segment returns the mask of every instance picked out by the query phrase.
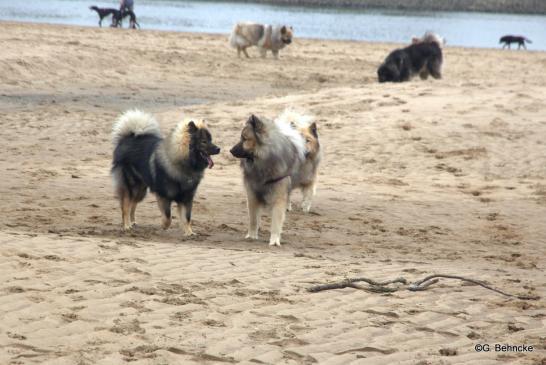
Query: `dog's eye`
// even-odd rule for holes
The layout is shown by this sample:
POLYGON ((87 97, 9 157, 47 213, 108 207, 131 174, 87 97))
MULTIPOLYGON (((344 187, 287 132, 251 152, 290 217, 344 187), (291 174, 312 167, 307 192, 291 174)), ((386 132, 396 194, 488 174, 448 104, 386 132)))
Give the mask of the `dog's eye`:
POLYGON ((306 143, 310 143, 311 141, 311 139, 307 138, 306 141, 306 143))

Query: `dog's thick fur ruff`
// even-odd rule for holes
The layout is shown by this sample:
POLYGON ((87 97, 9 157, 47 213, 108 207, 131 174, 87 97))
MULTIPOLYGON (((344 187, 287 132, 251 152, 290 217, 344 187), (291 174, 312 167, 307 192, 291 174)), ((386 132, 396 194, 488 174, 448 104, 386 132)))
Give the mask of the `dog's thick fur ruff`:
POLYGON ((242 52, 248 59, 249 56, 246 50, 248 47, 257 46, 262 58, 265 58, 267 51, 271 51, 276 60, 281 49, 292 42, 293 34, 293 28, 285 25, 281 26, 268 25, 248 22, 242 22, 235 25, 231 33, 229 40, 230 45, 237 50, 239 58, 242 52))
POLYGON ((290 192, 292 188, 292 181, 298 180, 298 174, 305 161, 305 141, 301 134, 290 124, 278 121, 262 120, 251 114, 241 134, 241 141, 232 148, 230 152, 236 157, 241 159, 241 165, 247 197, 249 216, 249 227, 247 238, 257 239, 260 219, 260 209, 270 207, 272 211, 271 234, 269 244, 280 246, 280 240, 290 192))
POLYGON ((522 46, 525 50, 526 48, 525 42, 526 43, 532 43, 532 41, 527 38, 523 36, 504 35, 506 36, 501 37, 499 41, 499 43, 504 43, 502 47, 502 49, 506 48, 507 46, 509 50, 510 48, 511 43, 517 43, 518 45, 518 51, 522 46))
MULTIPOLYGON (((277 123, 290 125, 300 133, 305 142, 305 159, 300 168, 292 177, 291 190, 297 189, 301 189, 303 197, 302 204, 302 208, 304 212, 308 213, 311 208, 313 198, 316 193, 316 188, 318 173, 318 169, 321 159, 321 148, 319 140, 317 126, 313 117, 300 111, 290 108, 284 110, 276 119, 277 123)), ((291 201, 289 195, 287 204, 288 204, 287 210, 291 211, 291 201)))
POLYGON ((138 110, 133 110, 122 114, 114 124, 112 135, 114 146, 112 173, 115 191, 121 205, 123 229, 130 230, 135 224, 135 212, 137 204, 145 198, 148 189, 155 194, 163 218, 162 227, 166 229, 171 225, 171 205, 173 201, 177 203, 182 226, 185 235, 192 235, 191 218, 193 199, 206 167, 212 167, 213 163, 210 156, 219 153, 220 149, 212 143, 211 136, 204 122, 185 121, 178 124, 166 138, 162 137, 159 126, 154 117, 138 110))
POLYGON ((439 44, 435 42, 424 42, 413 44, 401 49, 397 49, 390 53, 383 63, 377 70, 379 82, 398 82, 409 81, 414 75, 418 74, 423 79, 427 79, 429 75, 439 80, 442 77, 441 72, 443 57, 441 48, 439 44))

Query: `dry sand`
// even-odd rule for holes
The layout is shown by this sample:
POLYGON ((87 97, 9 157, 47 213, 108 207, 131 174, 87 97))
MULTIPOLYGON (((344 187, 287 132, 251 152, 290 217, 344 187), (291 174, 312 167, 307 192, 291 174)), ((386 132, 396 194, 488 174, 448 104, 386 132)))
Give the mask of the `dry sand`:
POLYGON ((224 36, 0 23, 0 119, 2 127, 0 238, 0 364, 185 364, 189 363, 344 364, 545 364, 546 302, 509 299, 482 288, 445 280, 424 292, 383 294, 353 289, 306 293, 308 286, 356 276, 385 279, 403 276, 412 281, 433 273, 458 274, 482 280, 510 292, 545 296, 546 186, 546 52, 535 52, 445 48, 444 79, 381 85, 375 82, 375 68, 395 45, 297 39, 277 60, 256 58, 239 60, 224 36), (185 114, 207 119, 215 140, 224 149, 200 186, 194 209, 195 238, 185 240, 177 226, 163 232, 153 196, 147 197, 137 210, 138 230, 127 235, 120 231, 120 214, 109 180, 111 122, 121 112, 135 106, 156 114, 166 132, 185 114), (246 209, 239 167, 228 152, 250 112, 271 118, 287 106, 300 107, 316 115, 325 153, 313 213, 305 216, 299 208, 288 214, 282 248, 268 248, 268 217, 259 242, 245 242, 246 209), (477 353, 473 347, 479 343, 533 344, 533 353, 477 353), (445 349, 456 350, 456 355, 447 357, 445 349))

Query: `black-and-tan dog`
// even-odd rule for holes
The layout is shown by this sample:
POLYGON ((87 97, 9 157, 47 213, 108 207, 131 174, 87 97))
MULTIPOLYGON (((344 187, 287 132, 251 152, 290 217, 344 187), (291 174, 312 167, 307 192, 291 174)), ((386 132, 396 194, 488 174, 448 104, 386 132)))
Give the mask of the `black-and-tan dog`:
POLYGON ((180 122, 166 138, 162 137, 158 124, 152 116, 137 110, 127 112, 120 116, 113 126, 114 153, 111 173, 116 194, 120 202, 122 214, 122 223, 124 230, 130 230, 135 224, 135 211, 138 203, 144 199, 148 189, 155 194, 162 217, 162 227, 167 230, 171 223, 171 205, 173 201, 177 203, 181 225, 185 235, 193 235, 191 224, 192 205, 197 188, 207 167, 212 168, 213 164, 211 156, 219 153, 221 149, 212 143, 212 137, 204 122, 180 122))
POLYGON ((504 43, 502 47, 502 49, 506 48, 506 46, 509 50, 512 43, 516 43, 518 44, 518 48, 519 50, 522 46, 525 50, 526 48, 525 42, 526 43, 532 43, 532 41, 527 38, 523 36, 506 35, 502 37, 501 37, 499 41, 499 43, 504 43))

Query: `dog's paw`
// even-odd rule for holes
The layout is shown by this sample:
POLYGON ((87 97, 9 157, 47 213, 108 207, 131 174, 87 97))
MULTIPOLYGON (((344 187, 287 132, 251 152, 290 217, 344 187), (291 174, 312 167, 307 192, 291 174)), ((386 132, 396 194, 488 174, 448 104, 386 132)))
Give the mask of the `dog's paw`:
POLYGON ((280 236, 273 236, 270 238, 269 245, 270 246, 281 246, 280 240, 280 236))
POLYGON ((256 240, 258 240, 258 234, 256 233, 250 233, 249 231, 245 237, 245 239, 256 240))
POLYGON ((303 202, 302 205, 302 209, 304 213, 309 213, 311 209, 311 203, 309 202, 303 202))
POLYGON ((165 230, 169 228, 171 224, 171 219, 163 219, 162 222, 162 228, 165 230))
POLYGON ((286 210, 289 212, 293 211, 292 210, 292 203, 290 202, 288 202, 286 210))

